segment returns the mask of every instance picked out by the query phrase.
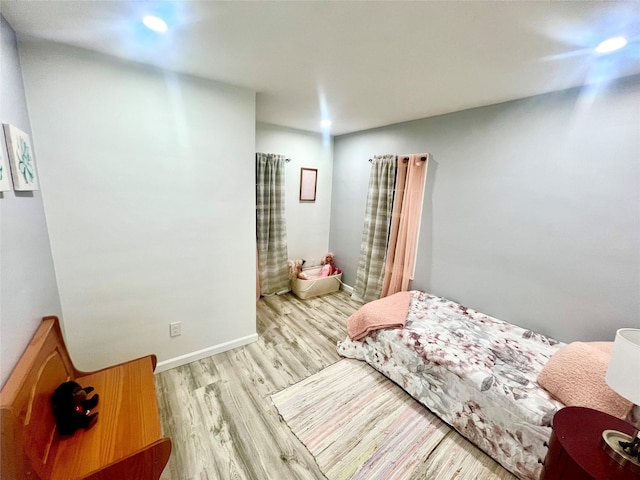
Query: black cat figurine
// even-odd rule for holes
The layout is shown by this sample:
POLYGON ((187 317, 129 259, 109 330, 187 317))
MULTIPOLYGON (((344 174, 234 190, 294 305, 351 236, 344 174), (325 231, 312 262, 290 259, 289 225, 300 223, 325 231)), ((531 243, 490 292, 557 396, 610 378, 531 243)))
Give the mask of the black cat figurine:
POLYGON ((638 462, 640 462, 640 437, 636 437, 630 442, 626 442, 620 441, 618 442, 624 452, 633 457, 637 458, 638 462))
POLYGON ((98 403, 99 395, 95 393, 90 399, 87 395, 95 389, 91 387, 82 388, 78 383, 71 381, 63 383, 57 387, 51 397, 51 403, 56 424, 60 435, 70 435, 80 428, 87 429, 94 425, 97 420, 98 413, 91 413, 98 403))

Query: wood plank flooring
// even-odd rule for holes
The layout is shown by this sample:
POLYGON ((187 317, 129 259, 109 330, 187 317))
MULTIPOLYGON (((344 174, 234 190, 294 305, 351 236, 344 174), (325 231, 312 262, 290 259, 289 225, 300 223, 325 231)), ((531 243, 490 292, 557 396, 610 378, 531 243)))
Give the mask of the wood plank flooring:
MULTIPOLYGON (((309 480, 325 478, 312 456, 281 419, 269 396, 303 379, 342 359, 336 352, 336 343, 346 336, 345 319, 361 305, 350 300, 349 294, 343 291, 301 301, 292 294, 260 298, 257 304, 257 331, 260 339, 255 343, 157 374, 156 381, 163 432, 173 440, 173 450, 169 463, 162 476, 162 480, 198 479, 203 480, 309 480)), ((464 479, 459 469, 445 460, 451 459, 450 452, 433 451, 433 471, 437 478, 464 479)), ((481 452, 480 462, 492 461, 481 452)))

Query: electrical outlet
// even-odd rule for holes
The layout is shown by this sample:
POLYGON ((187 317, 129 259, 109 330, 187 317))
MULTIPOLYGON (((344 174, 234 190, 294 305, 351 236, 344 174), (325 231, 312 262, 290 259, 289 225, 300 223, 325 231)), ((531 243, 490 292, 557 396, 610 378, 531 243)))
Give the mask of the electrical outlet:
POLYGON ((180 321, 176 322, 170 323, 170 336, 173 337, 181 335, 181 322, 180 321))

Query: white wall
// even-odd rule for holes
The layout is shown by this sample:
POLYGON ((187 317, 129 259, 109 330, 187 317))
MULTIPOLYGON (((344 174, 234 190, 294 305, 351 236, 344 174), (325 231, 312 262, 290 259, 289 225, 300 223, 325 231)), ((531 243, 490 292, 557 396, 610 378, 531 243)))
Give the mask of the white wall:
MULTIPOLYGON (((49 315, 61 315, 61 311, 43 206, 41 191, 27 192, 8 191, 0 194, 0 386, 4 384, 44 316, 49 315)), ((30 134, 31 129, 26 102, 15 34, 10 25, 0 15, 0 112, 1 122, 11 124, 30 134)), ((6 163, 8 159, 4 133, 0 133, 0 147, 6 163)), ((35 148, 36 165, 39 160, 39 150, 35 148)))
POLYGON ((356 274, 370 166, 366 160, 375 154, 431 152, 413 288, 430 291, 485 313, 566 341, 613 340, 617 327, 640 327, 640 75, 615 82, 559 92, 380 128, 335 138, 333 198, 330 247, 345 258, 343 280, 351 285, 356 274))
MULTIPOLYGON (((285 210, 287 225, 288 254, 290 259, 306 259, 306 266, 318 265, 323 255, 328 252, 332 184, 333 162, 332 154, 333 146, 331 137, 309 132, 267 124, 258 123, 256 127, 256 151, 266 153, 282 154, 292 160, 286 166, 285 189, 285 210), (299 202, 300 168, 313 168, 318 170, 316 198, 316 202, 299 202)), ((339 258, 335 261, 339 264, 339 258)))
POLYGON ((157 354, 164 367, 187 362, 216 351, 255 340, 255 289, 250 272, 255 272, 255 200, 254 177, 255 128, 255 95, 253 91, 195 78, 167 73, 82 50, 24 39, 19 45, 54 260, 70 351, 80 369, 92 369, 152 352, 157 354), (169 322, 182 321, 182 336, 169 338, 169 322))

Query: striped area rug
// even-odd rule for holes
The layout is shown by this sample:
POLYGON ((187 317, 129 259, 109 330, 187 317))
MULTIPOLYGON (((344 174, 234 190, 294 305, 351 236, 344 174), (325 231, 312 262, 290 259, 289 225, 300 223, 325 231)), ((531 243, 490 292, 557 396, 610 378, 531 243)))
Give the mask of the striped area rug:
POLYGON ((364 362, 345 359, 292 386, 272 395, 272 400, 282 417, 294 433, 314 456, 321 470, 329 480, 357 479, 362 480, 464 479, 513 479, 514 477, 436 417, 397 386, 364 362))

